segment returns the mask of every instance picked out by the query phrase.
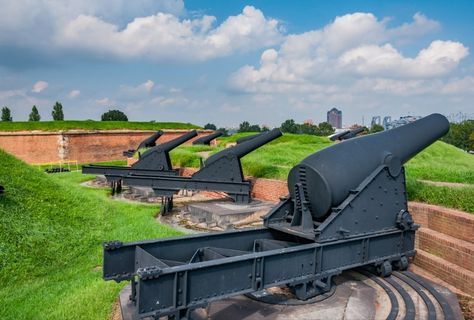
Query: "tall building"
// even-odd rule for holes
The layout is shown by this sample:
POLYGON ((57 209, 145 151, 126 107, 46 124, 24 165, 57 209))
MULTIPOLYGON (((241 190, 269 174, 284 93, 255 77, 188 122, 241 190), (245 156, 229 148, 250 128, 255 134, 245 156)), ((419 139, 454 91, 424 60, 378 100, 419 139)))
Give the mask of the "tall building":
POLYGON ((327 112, 327 121, 332 127, 340 129, 341 127, 342 129, 342 111, 341 111, 336 108, 333 108, 327 112))

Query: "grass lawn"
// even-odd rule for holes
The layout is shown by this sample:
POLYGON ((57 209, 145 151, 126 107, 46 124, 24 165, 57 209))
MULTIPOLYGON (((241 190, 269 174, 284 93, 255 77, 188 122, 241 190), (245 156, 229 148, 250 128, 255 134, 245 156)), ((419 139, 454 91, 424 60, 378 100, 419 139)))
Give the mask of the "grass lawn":
POLYGON ((34 130, 51 131, 79 129, 90 130, 111 130, 118 129, 141 130, 179 129, 197 129, 201 127, 189 123, 169 122, 137 122, 115 121, 92 121, 88 120, 84 121, 66 120, 68 121, 59 121, 19 122, 0 122, 0 131, 29 131, 34 130))
MULTIPOLYGON (((474 156, 467 153, 453 146, 440 141, 437 141, 408 162, 406 168, 408 182, 407 186, 409 199, 447 206, 474 213, 474 156), (454 182, 468 184, 463 188, 451 188, 428 185, 417 180, 428 180, 446 182, 454 182)), ((250 176, 286 180, 289 170, 308 155, 332 144, 326 137, 303 135, 284 134, 283 136, 245 156, 242 160, 244 174, 250 176)), ((232 142, 249 133, 244 134, 240 133, 224 138, 219 138, 219 143, 217 147, 203 146, 181 146, 171 152, 172 161, 175 166, 199 167, 200 161, 200 152, 208 152, 212 154, 222 150, 227 143, 232 142)))
POLYGON ((78 172, 49 175, 39 172, 37 168, 31 167, 0 150, 0 182, 5 188, 7 192, 0 197, 0 280, 2 284, 0 291, 0 319, 107 319, 122 284, 102 281, 102 241, 118 239, 128 241, 180 235, 177 231, 157 223, 153 218, 160 209, 155 205, 137 204, 111 200, 107 197, 108 191, 81 187, 79 183, 90 178, 78 172))

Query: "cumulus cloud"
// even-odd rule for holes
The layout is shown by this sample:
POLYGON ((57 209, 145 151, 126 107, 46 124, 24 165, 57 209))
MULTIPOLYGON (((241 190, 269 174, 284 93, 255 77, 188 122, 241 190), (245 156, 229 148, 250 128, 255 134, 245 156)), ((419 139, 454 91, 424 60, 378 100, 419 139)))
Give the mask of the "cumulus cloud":
POLYGON ((107 97, 103 97, 105 98, 98 99, 97 98, 96 103, 102 106, 106 106, 110 105, 112 101, 107 97))
POLYGON ((124 58, 145 57, 156 61, 165 60, 185 60, 190 61, 205 60, 228 55, 234 52, 246 51, 276 44, 281 38, 278 21, 264 16, 261 11, 251 6, 246 6, 241 14, 229 17, 217 27, 213 27, 216 18, 212 16, 205 16, 195 19, 181 19, 174 15, 160 12, 151 16, 136 18, 121 29, 118 25, 107 22, 95 16, 81 15, 68 23, 57 32, 54 41, 56 45, 65 48, 124 58))
POLYGON ((48 82, 44 81, 37 81, 33 86, 31 91, 35 93, 39 93, 43 91, 49 86, 48 82))
MULTIPOLYGON (((344 93, 348 87, 364 88, 353 84, 362 78, 378 79, 381 87, 380 79, 412 79, 431 78, 449 75, 470 52, 461 42, 434 40, 414 57, 404 56, 391 42, 412 37, 418 37, 439 29, 439 23, 429 19, 420 13, 415 14, 412 22, 393 28, 387 27, 387 19, 377 19, 372 13, 354 13, 338 17, 323 28, 288 36, 278 49, 267 49, 261 55, 259 66, 246 65, 235 72, 229 79, 230 86, 233 90, 257 93, 286 92, 335 92, 344 93)), ((401 91, 394 86, 394 92, 401 91)))
POLYGON ((69 98, 73 99, 79 97, 81 92, 79 91, 81 90, 71 90, 68 95, 69 97, 69 98))

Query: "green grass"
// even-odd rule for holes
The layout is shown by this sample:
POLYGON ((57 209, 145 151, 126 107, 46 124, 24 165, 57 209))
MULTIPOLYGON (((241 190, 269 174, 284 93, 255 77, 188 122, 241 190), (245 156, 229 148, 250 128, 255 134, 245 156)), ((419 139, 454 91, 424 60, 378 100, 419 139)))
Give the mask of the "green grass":
POLYGON ((474 185, 466 187, 444 187, 429 185, 418 181, 412 178, 407 178, 407 191, 409 200, 423 202, 458 209, 467 212, 474 213, 474 185))
POLYGON ((102 280, 102 241, 118 239, 128 241, 179 235, 179 232, 159 224, 153 219, 159 210, 158 206, 115 201, 108 198, 108 191, 81 187, 79 183, 90 178, 79 173, 70 173, 47 175, 0 150, 0 182, 6 189, 6 193, 0 197, 0 281, 2 285, 0 289, 0 319, 108 319, 112 306, 122 285, 102 280))
POLYGON ((30 131, 34 130, 49 131, 80 129, 87 130, 111 130, 118 129, 141 130, 177 129, 197 129, 201 127, 189 123, 169 122, 137 122, 115 121, 93 121, 89 120, 83 121, 67 120, 69 121, 50 121, 28 122, 0 122, 0 131, 30 131))

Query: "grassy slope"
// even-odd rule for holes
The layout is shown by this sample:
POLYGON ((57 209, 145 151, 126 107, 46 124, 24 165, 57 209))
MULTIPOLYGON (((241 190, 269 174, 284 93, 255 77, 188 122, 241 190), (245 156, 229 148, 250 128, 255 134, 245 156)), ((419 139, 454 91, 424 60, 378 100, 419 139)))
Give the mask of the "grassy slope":
MULTIPOLYGON (((474 213, 474 157, 451 145, 438 141, 413 158, 407 163, 408 191, 410 199, 452 207, 474 213), (436 181, 465 183, 473 186, 464 188, 451 188, 428 185, 417 181, 421 179, 436 181)), ((244 157, 242 161, 244 173, 251 176, 285 180, 290 169, 308 155, 331 144, 327 138, 314 136, 285 134, 284 136, 260 148, 244 157)), ((234 141, 240 137, 249 134, 237 134, 230 137, 219 139, 219 147, 199 146, 182 146, 170 152, 175 166, 185 166, 198 167, 200 162, 198 152, 207 151, 214 153, 222 150, 226 143, 234 141)))
POLYGON ((120 239, 126 241, 177 235, 176 231, 154 222, 154 216, 158 210, 157 206, 134 204, 108 199, 106 190, 95 190, 79 186, 78 183, 88 178, 78 173, 47 175, 0 151, 0 179, 7 191, 0 199, 0 295, 0 319, 106 319, 110 313, 113 302, 116 298, 121 285, 102 281, 102 252, 101 245, 104 240, 120 239))
POLYGON ((34 130, 51 131, 76 129, 95 130, 108 130, 119 129, 142 130, 176 129, 195 129, 200 127, 189 123, 169 122, 136 122, 114 121, 71 121, 50 121, 28 122, 0 122, 0 131, 21 131, 25 130, 27 131, 34 130))

